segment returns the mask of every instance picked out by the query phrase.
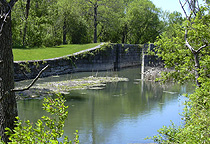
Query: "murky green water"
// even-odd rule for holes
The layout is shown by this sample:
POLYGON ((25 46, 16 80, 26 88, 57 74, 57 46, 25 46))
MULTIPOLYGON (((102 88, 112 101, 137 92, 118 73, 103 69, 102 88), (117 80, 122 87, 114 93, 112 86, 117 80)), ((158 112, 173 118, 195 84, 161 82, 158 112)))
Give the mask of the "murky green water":
MULTIPOLYGON (((183 86, 169 84, 163 88, 157 83, 139 81, 140 77, 140 68, 130 68, 128 69, 124 69, 118 72, 82 73, 61 76, 59 77, 53 77, 42 79, 38 82, 41 83, 44 81, 56 81, 74 78, 80 78, 85 76, 96 75, 105 76, 116 75, 129 78, 129 82, 110 83, 102 90, 76 90, 65 96, 67 100, 66 105, 69 105, 69 115, 65 125, 64 133, 72 139, 74 131, 79 129, 79 137, 81 144, 117 144, 140 143, 144 143, 153 142, 150 140, 144 140, 145 137, 157 134, 157 130, 164 125, 169 126, 172 120, 176 125, 181 125, 181 118, 178 114, 182 112, 183 105, 182 107, 183 98, 181 94, 191 91, 187 85, 183 86)), ((20 119, 35 121, 45 113, 41 110, 42 104, 42 100, 20 100, 18 103, 18 108, 20 119)))

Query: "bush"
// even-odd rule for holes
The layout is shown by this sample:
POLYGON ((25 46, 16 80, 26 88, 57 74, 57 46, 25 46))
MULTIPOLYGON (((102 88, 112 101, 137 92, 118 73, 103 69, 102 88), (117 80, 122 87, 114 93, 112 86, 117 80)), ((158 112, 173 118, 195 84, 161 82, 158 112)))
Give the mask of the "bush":
MULTIPOLYGON (((6 133, 9 137, 10 142, 8 142, 14 144, 17 143, 23 144, 26 143, 40 143, 45 144, 50 143, 57 144, 59 143, 70 144, 73 142, 69 140, 67 136, 66 135, 62 143, 57 140, 62 137, 64 132, 63 128, 64 126, 65 119, 67 118, 68 112, 66 111, 68 107, 64 105, 65 101, 63 97, 61 95, 57 95, 58 97, 54 99, 53 99, 49 97, 44 99, 43 105, 43 109, 47 112, 50 113, 50 116, 44 116, 35 123, 35 125, 32 125, 29 120, 28 120, 23 123, 18 116, 16 121, 15 122, 16 127, 12 130, 8 128, 6 128, 6 133)), ((76 130, 75 135, 74 143, 77 144, 79 143, 78 137, 78 130, 77 132, 76 130)), ((0 142, 3 143, 5 142, 0 142)))

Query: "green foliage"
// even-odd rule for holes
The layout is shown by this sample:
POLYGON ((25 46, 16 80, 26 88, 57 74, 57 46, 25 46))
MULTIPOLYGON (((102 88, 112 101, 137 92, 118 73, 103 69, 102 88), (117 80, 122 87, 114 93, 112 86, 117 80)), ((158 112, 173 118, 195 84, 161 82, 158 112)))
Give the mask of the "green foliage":
MULTIPOLYGON (((43 104, 43 108, 46 112, 50 113, 50 116, 44 116, 35 123, 35 125, 32 125, 29 120, 24 123, 17 117, 17 121, 15 123, 16 127, 12 130, 8 128, 5 130, 7 130, 6 134, 10 136, 9 137, 10 142, 8 142, 13 144, 18 143, 47 143, 52 143, 54 144, 63 143, 58 141, 58 138, 61 138, 64 132, 63 128, 64 126, 65 119, 67 118, 68 112, 66 111, 68 107, 64 105, 65 101, 63 97, 61 95, 57 95, 58 97, 54 99, 50 98, 45 98, 43 104)), ((71 144, 72 142, 73 141, 69 141, 68 137, 65 136, 64 140, 63 141, 64 144, 71 144)), ((78 131, 76 131, 75 136, 74 142, 75 144, 79 143, 78 136, 78 131)))
POLYGON ((29 14, 27 18, 26 13, 26 7, 27 1, 25 0, 19 0, 14 7, 13 11, 12 12, 12 20, 13 24, 12 28, 13 34, 13 45, 15 46, 19 46, 23 45, 23 40, 25 46, 33 47, 36 46, 40 47, 41 46, 51 46, 61 44, 61 34, 59 23, 59 18, 57 17, 58 13, 57 1, 55 0, 32 0, 30 1, 29 14))
POLYGON ((182 25, 182 24, 184 20, 184 17, 183 19, 182 14, 176 11, 175 11, 171 13, 167 12, 168 11, 164 11, 161 13, 161 17, 163 20, 163 29, 162 31, 168 34, 166 35, 170 38, 175 37, 176 35, 176 29, 177 25, 182 25))
POLYGON ((70 0, 72 1, 66 0, 59 0, 58 3, 60 19, 60 26, 62 26, 63 36, 65 33, 66 37, 66 42, 70 44, 70 43, 75 44, 80 44, 89 43, 91 42, 89 38, 87 37, 91 36, 88 34, 89 30, 88 29, 88 25, 86 21, 82 15, 81 14, 81 8, 78 2, 75 1, 77 0, 70 0))
POLYGON ((63 42, 64 44, 68 43, 79 44, 93 42, 94 34, 94 29, 97 28, 97 39, 102 42, 123 43, 144 43, 149 41, 153 42, 155 38, 161 31, 161 25, 162 23, 159 19, 159 11, 150 0, 133 1, 117 0, 104 0, 106 1, 96 0, 89 1, 83 0, 30 0, 30 5, 27 17, 26 13, 27 9, 27 0, 18 0, 12 12, 13 46, 20 46, 33 47, 52 46, 59 45, 63 42), (94 13, 94 8, 97 8, 97 14, 94 13))
POLYGON ((158 55, 163 59, 165 63, 165 67, 170 68, 174 68, 174 71, 164 73, 162 79, 163 81, 170 80, 177 82, 183 83, 187 81, 195 81, 196 79, 202 84, 196 87, 194 93, 187 96, 189 100, 185 102, 186 106, 183 113, 184 125, 183 127, 176 127, 173 125, 168 127, 164 127, 158 131, 159 135, 155 136, 152 138, 155 142, 162 143, 210 143, 210 53, 209 49, 210 29, 209 30, 210 19, 209 10, 207 6, 205 7, 201 7, 199 12, 197 12, 195 17, 191 17, 191 19, 184 21, 183 25, 175 25, 174 30, 175 34, 168 38, 167 32, 163 33, 157 40, 156 44, 157 46, 156 51, 158 55), (195 55, 189 48, 185 46, 186 42, 185 36, 185 31, 187 29, 188 35, 187 39, 189 43, 195 50, 199 50, 198 61, 199 62, 195 62, 195 55), (199 76, 197 78, 196 71, 198 71, 199 76), (199 63, 199 67, 194 64, 199 63), (206 47, 202 46, 206 45, 206 47))
POLYGON ((163 143, 168 143, 166 144, 172 143, 176 143, 178 139, 177 134, 179 132, 182 130, 181 127, 177 127, 172 121, 172 125, 167 127, 165 126, 164 126, 160 129, 158 131, 159 134, 155 136, 154 136, 151 138, 152 137, 148 137, 145 139, 150 139, 154 140, 154 142, 163 143))
MULTIPOLYGON (((185 39, 184 41, 185 33, 185 28, 189 29, 188 30, 188 40, 191 46, 196 50, 197 50, 202 46, 206 44, 206 43, 210 38, 210 31, 208 27, 208 25, 210 22, 210 15, 204 15, 205 8, 204 7, 190 23, 187 19, 182 25, 176 24, 178 25, 174 25, 174 31, 177 33, 171 37, 168 37, 168 33, 164 32, 160 37, 158 37, 156 42, 155 43, 156 47, 157 55, 163 59, 165 64, 165 67, 170 68, 174 68, 175 70, 168 73, 164 73, 163 75, 163 79, 161 80, 169 80, 173 79, 176 82, 184 83, 184 82, 192 80, 195 80, 195 69, 194 56, 193 54, 188 47, 185 46, 185 39)), ((201 67, 201 71, 205 70, 206 72, 207 61, 210 53, 209 49, 209 45, 208 47, 203 48, 199 56, 201 67)))
POLYGON ((75 15, 71 14, 73 15, 68 15, 68 16, 67 20, 68 19, 66 23, 67 27, 66 30, 67 28, 67 35, 69 38, 69 43, 76 44, 80 44, 89 43, 90 41, 89 42, 87 38, 88 32, 88 27, 84 19, 82 18, 78 15, 74 14, 75 15))
POLYGON ((160 29, 160 25, 161 23, 158 16, 160 12, 151 1, 147 0, 133 0, 128 6, 126 13, 126 18, 128 22, 128 29, 129 27, 128 37, 129 43, 141 44, 149 42, 154 42, 156 37, 159 35, 160 29))
POLYGON ((31 72, 31 69, 29 67, 29 62, 25 62, 25 64, 21 63, 19 65, 21 68, 20 69, 29 73, 31 72))

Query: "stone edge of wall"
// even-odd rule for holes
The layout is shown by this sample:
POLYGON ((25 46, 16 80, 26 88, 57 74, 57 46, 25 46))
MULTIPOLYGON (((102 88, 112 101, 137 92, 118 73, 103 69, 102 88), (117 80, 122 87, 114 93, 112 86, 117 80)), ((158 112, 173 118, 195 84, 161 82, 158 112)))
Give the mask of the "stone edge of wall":
MULTIPOLYGON (((42 60, 19 61, 14 61, 14 69, 15 73, 14 75, 15 81, 18 81, 27 79, 31 79, 35 78, 39 71, 49 63, 49 68, 43 72, 42 77, 46 77, 56 75, 68 74, 78 72, 104 71, 107 70, 117 70, 121 68, 135 66, 141 66, 142 49, 147 49, 149 45, 127 44, 110 44, 103 43, 93 48, 88 49, 73 54, 55 58, 42 60)), ((145 66, 158 65, 160 60, 153 56, 145 56, 145 66)))

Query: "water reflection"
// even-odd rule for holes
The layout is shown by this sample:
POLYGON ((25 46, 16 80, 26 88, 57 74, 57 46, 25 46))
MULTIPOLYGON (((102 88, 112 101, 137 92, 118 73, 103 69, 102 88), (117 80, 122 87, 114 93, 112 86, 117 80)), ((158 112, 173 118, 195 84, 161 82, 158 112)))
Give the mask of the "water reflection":
MULTIPOLYGON (((143 138, 157 134, 156 131, 164 125, 169 125, 171 120, 180 126, 181 122, 181 117, 177 114, 182 112, 182 105, 181 107, 182 99, 181 94, 192 91, 188 87, 190 86, 180 86, 171 84, 164 88, 156 83, 139 81, 140 77, 140 68, 128 68, 130 69, 125 69, 118 72, 106 72, 98 73, 96 74, 104 76, 109 75, 116 75, 129 78, 129 82, 110 83, 102 90, 75 90, 70 92, 70 94, 65 96, 67 100, 66 105, 69 105, 69 115, 65 125, 64 133, 73 139, 73 134, 75 130, 79 130, 80 142, 83 144, 111 144, 118 143, 122 144, 133 143, 143 143, 152 142, 148 140, 146 142, 143 138), (167 91, 172 92, 177 92, 175 93, 167 93, 167 91)), ((45 114, 41 109, 41 100, 29 100, 25 101, 18 101, 18 105, 19 115, 21 119, 29 119, 33 121, 45 114)), ((77 78, 85 76, 93 75, 93 73, 81 73, 79 74, 67 75, 59 77, 43 79, 39 82, 46 81, 57 81, 62 79, 77 78)))

